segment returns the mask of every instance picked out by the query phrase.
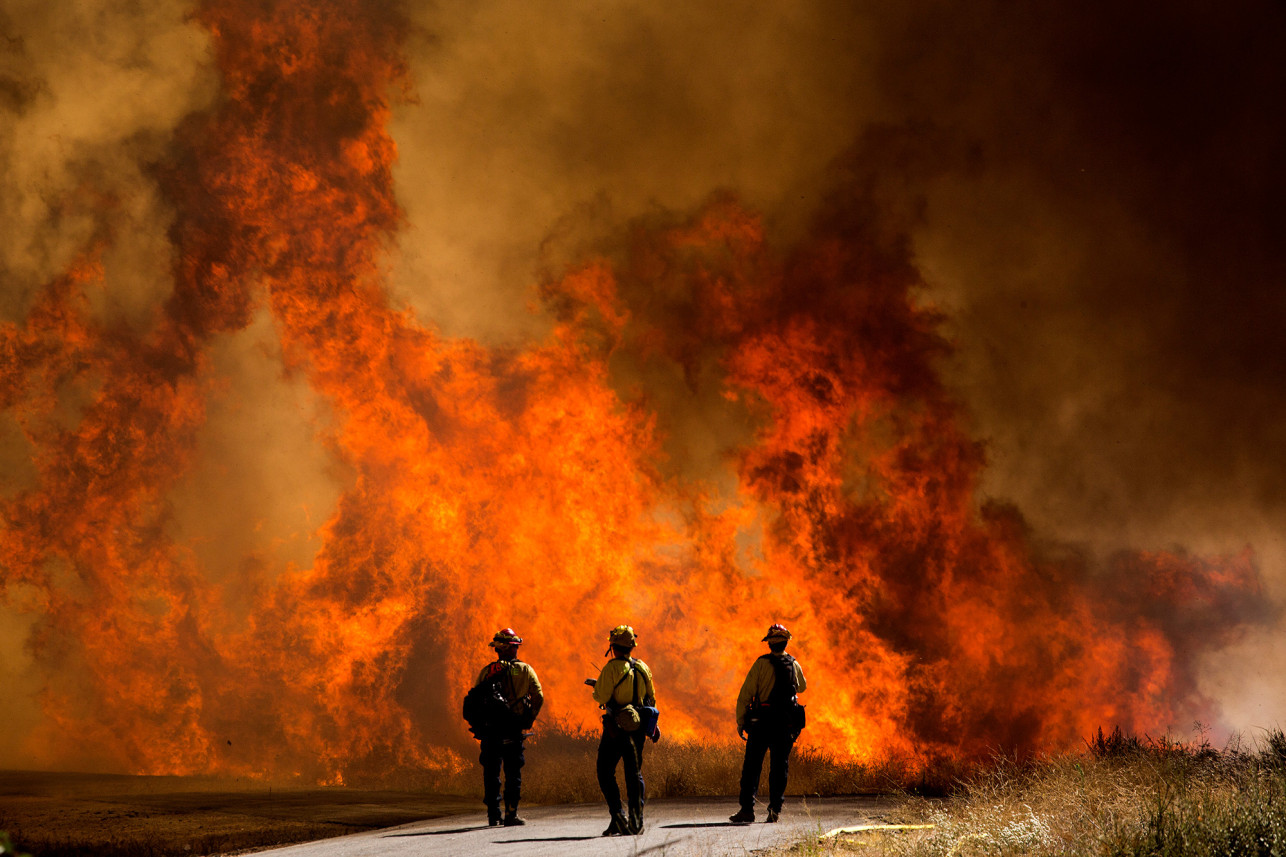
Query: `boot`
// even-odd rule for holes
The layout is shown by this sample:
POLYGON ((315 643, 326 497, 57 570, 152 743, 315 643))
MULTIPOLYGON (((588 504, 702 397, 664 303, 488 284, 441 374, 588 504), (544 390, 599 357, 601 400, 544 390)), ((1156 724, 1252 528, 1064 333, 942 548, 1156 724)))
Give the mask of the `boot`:
POLYGON ((500 811, 498 807, 488 807, 488 826, 500 826, 502 823, 502 819, 500 811))
POLYGON ((767 823, 777 823, 779 818, 780 810, 769 808, 766 820, 767 823))
POLYGON ((611 816, 611 821, 607 829, 603 831, 603 836, 614 836, 629 835, 628 823, 625 817, 618 812, 613 812, 611 816))
POLYGON ((627 823, 629 833, 633 835, 638 835, 642 833, 644 828, 643 813, 643 807, 641 803, 637 804, 631 803, 627 823))
POLYGON ((736 813, 729 817, 729 821, 735 824, 740 824, 751 823, 755 821, 755 815, 753 809, 748 809, 743 807, 736 813))
POLYGON ((520 826, 525 824, 525 820, 521 819, 517 814, 517 805, 510 805, 506 804, 506 810, 503 822, 503 826, 520 826))

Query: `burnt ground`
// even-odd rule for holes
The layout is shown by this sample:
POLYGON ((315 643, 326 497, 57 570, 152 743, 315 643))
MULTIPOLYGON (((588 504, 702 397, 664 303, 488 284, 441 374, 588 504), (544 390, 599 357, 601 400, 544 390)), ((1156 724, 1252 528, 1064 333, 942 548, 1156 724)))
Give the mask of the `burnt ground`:
POLYGON ((346 788, 283 788, 245 780, 12 771, 0 771, 0 831, 7 831, 20 851, 40 857, 67 857, 92 854, 104 857, 166 857, 173 855, 226 854, 367 831, 480 809, 479 799, 411 792, 346 788))

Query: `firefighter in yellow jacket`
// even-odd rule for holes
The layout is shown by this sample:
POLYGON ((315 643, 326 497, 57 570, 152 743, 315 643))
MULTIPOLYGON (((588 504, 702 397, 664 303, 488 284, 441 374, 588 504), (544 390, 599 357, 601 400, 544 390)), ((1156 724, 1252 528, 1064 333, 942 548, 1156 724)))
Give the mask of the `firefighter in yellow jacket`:
POLYGON ((772 624, 763 640, 771 651, 757 659, 749 670, 738 696, 736 707, 736 721, 739 735, 747 742, 740 783, 740 810, 729 819, 734 823, 749 823, 755 820, 754 806, 765 754, 770 753, 769 794, 767 822, 778 822, 788 778, 789 755, 803 725, 803 711, 795 699, 796 694, 805 690, 807 685, 802 669, 797 661, 784 651, 792 633, 781 624, 772 624))
POLYGON ((524 765, 524 742, 527 732, 544 702, 542 686, 535 671, 529 664, 518 660, 517 653, 522 640, 512 628, 504 628, 495 634, 489 646, 496 651, 496 659, 481 670, 475 687, 498 677, 503 694, 513 713, 504 726, 491 728, 480 734, 480 762, 483 768, 484 802, 487 808, 489 825, 515 826, 526 824, 517 814, 521 793, 521 770, 524 765), (502 766, 504 771, 504 797, 505 813, 502 819, 500 810, 502 766))
POLYGON ((613 656, 602 669, 598 678, 585 681, 594 688, 593 698, 605 710, 596 766, 598 781, 611 815, 609 827, 603 832, 604 836, 639 834, 643 829, 643 809, 645 801, 645 786, 641 771, 644 739, 651 736, 654 741, 660 736, 654 724, 641 709, 644 705, 655 711, 655 690, 650 670, 645 663, 631 656, 638 640, 631 626, 619 625, 609 633, 609 652, 613 656), (620 792, 615 773, 618 762, 623 764, 629 809, 627 818, 622 809, 620 792))

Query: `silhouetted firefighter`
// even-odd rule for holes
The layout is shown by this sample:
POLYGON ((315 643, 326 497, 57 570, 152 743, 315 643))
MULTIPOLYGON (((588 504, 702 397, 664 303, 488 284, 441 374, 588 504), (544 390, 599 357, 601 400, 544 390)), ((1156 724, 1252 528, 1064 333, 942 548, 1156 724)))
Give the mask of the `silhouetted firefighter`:
POLYGON ((749 823, 755 820, 754 806, 765 753, 771 753, 767 823, 778 822, 788 778, 789 757, 796 739, 805 725, 804 708, 796 699, 796 694, 807 689, 802 669, 792 656, 784 653, 792 634, 782 624, 772 624, 763 640, 769 644, 770 652, 757 659, 749 671, 738 696, 736 714, 738 733, 746 743, 740 786, 740 810, 729 819, 735 823, 749 823))
POLYGON ((653 680, 648 665, 630 655, 638 640, 631 626, 619 625, 609 633, 609 651, 613 656, 603 668, 597 680, 587 678, 586 683, 594 688, 593 697, 605 711, 596 767, 599 783, 612 819, 603 836, 611 836, 642 833, 643 828, 643 812, 645 801, 645 786, 641 770, 644 738, 659 739, 653 680), (629 806, 628 819, 623 812, 620 792, 615 773, 618 762, 622 763, 629 806))
POLYGON ((463 712, 472 732, 480 741, 480 761, 483 770, 484 802, 487 808, 489 824, 511 826, 525 823, 517 814, 521 793, 521 770, 524 764, 524 740, 543 704, 542 687, 535 671, 531 666, 517 659, 517 652, 522 640, 511 627, 495 633, 490 645, 496 651, 497 659, 483 668, 475 685, 464 698, 463 712), (504 817, 500 813, 501 767, 504 771, 504 817))

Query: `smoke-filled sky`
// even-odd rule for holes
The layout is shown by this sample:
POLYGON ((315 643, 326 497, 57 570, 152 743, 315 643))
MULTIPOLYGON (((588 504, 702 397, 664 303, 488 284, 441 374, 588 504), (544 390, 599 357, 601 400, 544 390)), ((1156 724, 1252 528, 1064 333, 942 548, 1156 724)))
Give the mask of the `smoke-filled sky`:
MULTIPOLYGON (((569 229, 619 220, 657 207, 688 208, 717 186, 731 187, 787 232, 813 207, 835 168, 869 173, 891 212, 910 227, 928 301, 942 306, 957 354, 948 371, 988 448, 987 492, 1014 500, 1040 532, 1109 550, 1125 545, 1227 550, 1253 544, 1276 592, 1286 571, 1281 532, 1286 503, 1286 177, 1286 67, 1278 50, 1286 33, 1286 8, 1280 3, 972 3, 875 3, 687 4, 574 4, 560 12, 521 3, 435 9, 416 16, 428 35, 413 67, 419 101, 398 116, 399 178, 410 220, 396 277, 422 315, 472 335, 505 338, 531 318, 509 310, 523 302, 538 243, 569 229)), ((1278 689, 1231 681, 1240 724, 1270 726, 1283 699, 1278 689)), ((1250 647, 1260 653, 1286 654, 1273 635, 1250 647)))
MULTIPOLYGON (((542 241, 663 207, 685 209, 719 186, 733 188, 788 233, 815 205, 837 166, 871 174, 891 212, 911 228, 928 300, 943 306, 958 354, 948 370, 988 447, 987 491, 1014 500, 1041 532, 1110 550, 1125 545, 1225 550, 1254 545, 1274 586, 1286 572, 1281 533, 1286 502, 1286 255, 1286 173, 1279 158, 1286 140, 1286 67, 1279 55, 1286 10, 1280 3, 1210 4, 1045 2, 1036 4, 862 3, 718 4, 574 4, 558 13, 524 3, 438 8, 416 15, 426 39, 412 66, 419 101, 398 116, 399 180, 409 220, 396 279, 422 315, 449 329, 502 340, 534 322, 520 311, 542 241)), ((1237 696, 1242 723, 1263 725, 1276 716, 1256 689, 1237 696)))
MULTIPOLYGON (((762 217, 770 245, 790 248, 840 187, 858 187, 877 207, 875 232, 903 239, 920 279, 914 298, 944 314, 941 331, 955 348, 938 366, 986 455, 981 494, 1014 503, 1038 537, 1106 556, 1126 547, 1230 554, 1251 547, 1271 597, 1286 597, 1286 343, 1286 171, 1279 158, 1286 149, 1286 7, 1281 2, 1183 3, 1046 0, 1029 4, 917 2, 511 2, 405 3, 404 74, 387 128, 397 148, 392 187, 404 215, 381 260, 390 292, 424 327, 504 352, 547 335, 554 320, 535 289, 586 255, 624 256, 633 234, 729 192, 762 217)), ((91 243, 102 247, 103 286, 87 293, 93 318, 126 331, 145 331, 172 289, 174 203, 165 178, 183 169, 182 125, 217 109, 225 95, 209 32, 182 1, 6 0, 0 17, 0 320, 22 325, 46 284, 64 275, 91 243)), ((251 613, 257 583, 237 584, 250 554, 268 567, 309 566, 350 475, 315 435, 333 416, 299 373, 284 371, 278 323, 262 307, 249 324, 210 340, 216 386, 197 437, 198 454, 171 494, 173 530, 222 587, 234 614, 251 613)), ((1280 725, 1286 689, 1264 666, 1286 657, 1286 642, 1273 627, 1203 659, 1202 688, 1220 702, 1225 725, 1249 730, 1280 725)), ((659 408, 672 467, 711 474, 747 430, 679 395, 659 408)), ((17 594, 0 611, 0 683, 19 689, 18 720, 29 727, 42 719, 35 694, 47 682, 25 640, 40 611, 17 594)), ((16 416, 0 413, 2 496, 15 498, 38 478, 16 416)), ((67 393, 59 411, 71 425, 83 403, 67 393)))
POLYGON ((1244 4, 1214 13, 1204 4, 1041 3, 1017 11, 1002 5, 838 3, 766 4, 733 14, 722 4, 686 4, 682 12, 615 4, 585 4, 558 12, 519 3, 429 9, 417 15, 425 40, 412 63, 418 101, 398 115, 399 188, 410 219, 396 264, 397 281, 420 312, 450 330, 503 339, 531 321, 520 311, 540 244, 572 224, 615 222, 657 207, 689 208, 717 187, 731 187, 785 230, 814 205, 835 164, 871 173, 895 215, 914 222, 915 255, 927 278, 926 299, 944 306, 959 354, 956 378, 991 448, 996 492, 1021 496, 1023 508, 1066 533, 1166 542, 1210 533, 1220 543, 1283 501, 1277 438, 1282 412, 1282 167, 1286 71, 1276 51, 1285 15, 1280 4, 1244 4))

